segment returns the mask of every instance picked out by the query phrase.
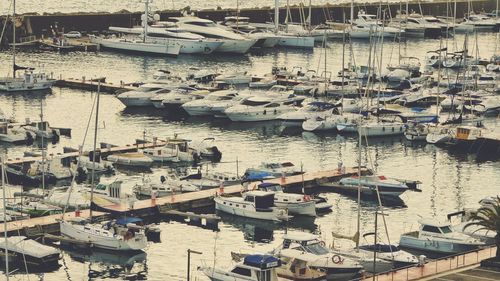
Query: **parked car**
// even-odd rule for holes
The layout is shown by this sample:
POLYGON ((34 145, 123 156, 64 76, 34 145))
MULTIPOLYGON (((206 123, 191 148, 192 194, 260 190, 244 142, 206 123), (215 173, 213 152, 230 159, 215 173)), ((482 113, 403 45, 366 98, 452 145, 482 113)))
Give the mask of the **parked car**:
POLYGON ((81 38, 82 36, 82 34, 80 32, 76 31, 71 31, 62 35, 67 38, 81 38))

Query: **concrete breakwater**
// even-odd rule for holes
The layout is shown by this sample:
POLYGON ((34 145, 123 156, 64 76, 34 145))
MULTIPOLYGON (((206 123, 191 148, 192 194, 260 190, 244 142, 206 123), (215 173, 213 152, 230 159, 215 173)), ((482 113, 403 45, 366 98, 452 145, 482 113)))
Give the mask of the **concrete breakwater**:
MULTIPOLYGON (((17 38, 32 35, 40 36, 52 36, 52 30, 55 29, 59 32, 64 32, 75 30, 85 33, 97 33, 107 30, 109 26, 118 26, 129 27, 140 23, 141 12, 122 11, 117 13, 82 13, 60 14, 26 14, 16 16, 17 38)), ((311 11, 311 24, 318 24, 329 20, 340 22, 350 17, 350 3, 330 4, 319 6, 312 6, 311 11)), ((454 2, 444 1, 423 2, 412 0, 408 5, 409 10, 437 16, 446 16, 452 15, 454 8, 454 2)), ((273 7, 262 7, 260 8, 241 9, 238 15, 248 17, 253 22, 266 22, 273 21, 274 13, 273 7)), ((190 11, 200 17, 218 21, 229 15, 236 15, 236 9, 214 9, 208 10, 190 11)), ((474 11, 490 11, 496 9, 496 2, 492 0, 473 0, 472 5, 474 11)), ((291 6, 290 10, 292 20, 299 23, 302 15, 308 16, 308 7, 291 6)), ((356 3, 354 10, 355 16, 360 9, 376 14, 380 4, 376 3, 362 4, 356 3)), ((399 9, 406 10, 406 3, 382 3, 382 9, 390 9, 390 14, 394 16, 399 9)), ((468 1, 460 0, 456 4, 457 18, 462 18, 468 12, 468 1)), ((157 11, 162 20, 172 16, 180 16, 182 12, 190 9, 187 7, 182 10, 171 10, 157 11)), ((7 44, 12 39, 10 23, 8 23, 2 43, 7 44)), ((284 22, 286 15, 285 8, 281 7, 280 22, 284 22)), ((5 16, 0 19, 3 27, 5 16)))

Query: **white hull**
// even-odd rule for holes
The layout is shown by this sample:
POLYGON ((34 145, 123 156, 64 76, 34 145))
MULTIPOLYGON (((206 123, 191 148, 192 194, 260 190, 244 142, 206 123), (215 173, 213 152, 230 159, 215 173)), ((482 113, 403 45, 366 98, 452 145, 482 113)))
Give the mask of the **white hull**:
POLYGON ((239 111, 226 110, 225 112, 227 116, 231 121, 240 122, 245 122, 266 121, 277 120, 280 115, 289 112, 294 111, 294 108, 289 106, 284 106, 274 109, 270 108, 268 109, 262 108, 262 111, 247 111, 243 110, 239 111))
POLYGON ((326 118, 323 120, 309 119, 303 122, 302 124, 302 128, 303 130, 312 132, 313 131, 325 131, 336 130, 337 128, 337 121, 332 118, 326 118))
POLYGON ((270 212, 259 212, 254 209, 253 206, 247 205, 246 208, 241 207, 244 205, 231 202, 230 201, 220 197, 214 198, 216 210, 218 210, 230 214, 238 216, 256 219, 276 221, 282 220, 288 217, 285 210, 280 210, 275 208, 270 212), (223 203, 226 202, 226 204, 223 203))
POLYGON ((99 235, 95 233, 91 230, 86 230, 84 225, 78 225, 70 222, 62 221, 60 223, 60 229, 61 235, 70 238, 91 244, 93 247, 110 250, 128 251, 141 250, 147 247, 147 242, 144 236, 142 235, 125 240, 123 237, 109 233, 109 235, 99 235))
POLYGON ((132 40, 118 39, 106 39, 94 37, 90 39, 92 42, 97 44, 102 47, 116 50, 138 52, 143 53, 163 55, 176 56, 180 53, 181 45, 176 43, 171 42, 166 44, 159 44, 136 41, 132 40))
POLYGON ((231 53, 242 54, 247 53, 250 49, 257 41, 258 40, 250 39, 244 40, 240 40, 223 39, 222 38, 223 44, 216 49, 215 52, 222 53, 231 53))
POLYGON ((378 136, 388 136, 399 135, 403 134, 404 130, 404 124, 400 123, 390 124, 392 123, 382 123, 378 124, 371 124, 363 125, 359 127, 359 133, 363 136, 373 137, 378 136))
POLYGON ((8 92, 27 91, 36 91, 52 89, 50 88, 55 84, 56 80, 50 80, 42 82, 25 83, 24 81, 18 81, 17 79, 13 80, 7 79, 3 79, 5 80, 0 80, 0 91, 8 92))
POLYGON ((174 38, 164 39, 160 38, 148 37, 147 42, 164 44, 168 44, 174 42, 180 45, 180 54, 208 54, 212 53, 218 49, 224 43, 221 41, 193 40, 187 39, 178 39, 174 38))
POLYGON ((153 103, 150 99, 150 97, 140 96, 142 97, 135 97, 131 96, 123 97, 117 96, 118 100, 123 103, 126 107, 146 107, 151 106, 154 104, 153 103))
POLYGON ((297 215, 312 216, 316 216, 316 210, 314 201, 308 201, 310 202, 289 203, 276 202, 275 205, 276 207, 281 208, 287 209, 290 214, 297 215))
POLYGON ((314 48, 314 43, 315 41, 313 37, 290 36, 280 36, 278 44, 280 46, 286 47, 305 48, 314 48))

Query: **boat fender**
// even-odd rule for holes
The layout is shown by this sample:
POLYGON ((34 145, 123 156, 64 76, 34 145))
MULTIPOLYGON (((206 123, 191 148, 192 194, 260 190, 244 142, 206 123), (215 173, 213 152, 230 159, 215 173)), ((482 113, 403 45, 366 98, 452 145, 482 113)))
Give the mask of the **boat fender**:
POLYGON ((305 202, 309 202, 311 199, 312 198, 308 195, 304 195, 303 199, 304 199, 305 202))
POLYGON ((277 113, 277 110, 275 108, 274 110, 274 115, 278 114, 277 113))
POLYGON ((204 50, 204 52, 208 54, 209 53, 211 52, 211 48, 209 47, 205 47, 204 50))
POLYGON ((332 255, 332 262, 335 264, 339 264, 343 263, 343 261, 342 257, 338 255, 334 255, 333 257, 332 255))
POLYGON ((263 112, 263 115, 267 115, 265 114, 267 113, 265 109, 263 112))

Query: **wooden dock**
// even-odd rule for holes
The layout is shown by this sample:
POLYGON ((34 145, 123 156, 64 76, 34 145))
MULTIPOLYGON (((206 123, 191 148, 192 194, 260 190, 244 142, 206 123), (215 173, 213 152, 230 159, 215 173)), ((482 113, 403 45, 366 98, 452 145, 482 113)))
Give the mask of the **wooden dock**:
MULTIPOLYGON (((160 210, 167 212, 174 210, 172 214, 180 214, 183 212, 214 206, 213 198, 221 190, 218 188, 194 192, 184 193, 153 199, 135 201, 132 206, 129 204, 115 204, 104 206, 98 206, 106 210, 94 211, 94 217, 103 218, 109 215, 127 213, 142 217, 158 215, 160 210)), ((337 180, 343 177, 355 175, 359 172, 357 168, 346 168, 344 173, 336 169, 316 172, 308 172, 302 175, 291 176, 284 179, 279 178, 265 181, 269 182, 280 183, 288 191, 300 191, 304 189, 306 193, 313 193, 318 181, 333 180, 337 180)), ((58 222, 63 216, 62 215, 54 215, 7 223, 7 231, 12 234, 34 236, 38 233, 59 233, 59 227, 58 222)), ((225 194, 240 194, 243 187, 240 185, 233 185, 222 188, 225 194)), ((65 213, 65 219, 70 219, 75 217, 75 212, 65 213)), ((79 216, 85 218, 89 216, 89 210, 83 210, 79 216)), ((211 216, 195 215, 191 216, 208 219, 216 219, 211 216)), ((367 174, 372 172, 368 169, 362 167, 361 174, 367 174)), ((253 188, 258 182, 249 183, 249 188, 253 188)))
MULTIPOLYGON (((150 199, 135 201, 131 207, 130 204, 116 204, 105 206, 100 206, 112 213, 118 213, 129 212, 138 215, 152 215, 156 213, 158 206, 167 206, 167 208, 182 211, 186 211, 200 208, 211 207, 214 203, 212 199, 216 194, 221 192, 220 188, 214 188, 195 192, 183 193, 163 197, 154 199, 150 199)), ((306 172, 305 174, 286 177, 284 181, 280 178, 266 180, 266 182, 276 183, 280 183, 283 187, 285 191, 290 192, 302 193, 302 190, 309 194, 314 192, 319 182, 338 180, 343 177, 357 175, 358 171, 357 167, 355 168, 346 168, 344 174, 337 170, 331 170, 315 172, 306 172)), ((230 195, 240 194, 243 190, 243 185, 239 185, 223 186, 223 193, 230 195)), ((250 190, 261 181, 250 183, 248 187, 250 190)), ((362 167, 362 174, 368 174, 372 171, 362 167)))
MULTIPOLYGON (((144 142, 137 140, 135 144, 130 144, 122 146, 114 146, 103 143, 101 143, 101 147, 99 151, 102 156, 105 156, 113 154, 129 152, 135 152, 140 149, 149 148, 160 147, 166 145, 167 142, 159 140, 155 142, 144 142)), ((42 156, 30 156, 32 157, 9 158, 4 162, 7 164, 19 164, 33 162, 42 160, 42 156)), ((78 150, 74 149, 73 151, 65 153, 53 153, 47 154, 48 158, 54 157, 63 158, 75 158, 79 156, 78 150)), ((92 151, 83 152, 83 156, 89 156, 92 151)))
POLYGON ((90 91, 97 92, 99 81, 100 83, 100 91, 103 93, 117 94, 124 91, 128 91, 137 89, 138 88, 131 85, 123 83, 117 84, 109 83, 105 82, 105 78, 100 78, 88 79, 84 77, 78 79, 76 78, 71 78, 63 79, 61 76, 55 84, 57 87, 74 89, 90 91))

